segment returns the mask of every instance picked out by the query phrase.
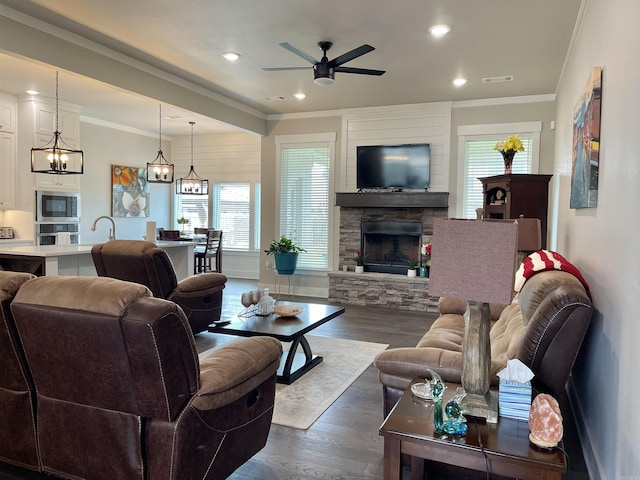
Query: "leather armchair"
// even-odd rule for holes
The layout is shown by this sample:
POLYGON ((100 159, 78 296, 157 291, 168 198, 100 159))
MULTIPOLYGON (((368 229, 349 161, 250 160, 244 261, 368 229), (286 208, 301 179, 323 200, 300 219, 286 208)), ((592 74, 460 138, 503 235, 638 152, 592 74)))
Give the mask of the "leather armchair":
POLYGON ((26 282, 36 277, 30 274, 5 271, 0 271, 0 313, 2 320, 0 327, 0 427, 2 431, 0 438, 0 461, 39 471, 40 465, 36 440, 35 407, 35 391, 32 379, 16 329, 10 306, 19 288, 26 282))
POLYGON ((171 260, 167 253, 151 242, 134 240, 112 240, 106 243, 93 245, 91 253, 98 276, 108 277, 138 283, 147 286, 155 297, 162 298, 175 302, 182 308, 188 319, 193 333, 204 331, 208 325, 220 319, 223 293, 227 279, 225 275, 218 273, 208 273, 191 276, 178 282, 171 260))
POLYGON ((279 341, 266 337, 243 338, 219 347, 199 363, 194 340, 183 311, 174 302, 152 297, 146 286, 109 278, 93 277, 37 277, 21 286, 12 304, 15 321, 37 392, 37 436, 43 471, 66 477, 97 480, 130 479, 224 479, 265 445, 270 428, 274 403, 276 375, 282 348, 279 341))

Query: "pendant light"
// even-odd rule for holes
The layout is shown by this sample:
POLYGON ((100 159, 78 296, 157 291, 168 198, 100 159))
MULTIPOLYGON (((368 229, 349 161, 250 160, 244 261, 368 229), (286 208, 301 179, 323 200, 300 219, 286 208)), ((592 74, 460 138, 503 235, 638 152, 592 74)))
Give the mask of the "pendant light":
POLYGON ((59 129, 59 110, 58 105, 59 101, 58 72, 56 71, 55 112, 55 129, 52 140, 41 148, 31 148, 31 172, 35 173, 58 174, 83 174, 83 154, 82 150, 76 150, 72 148, 63 141, 59 129))
POLYGON ((202 195, 208 195, 208 181, 199 177, 195 172, 193 164, 193 128, 196 123, 192 121, 188 123, 191 125, 191 164, 189 172, 187 176, 177 180, 176 185, 176 193, 179 194, 202 195))
POLYGON ((159 125, 159 146, 158 153, 155 159, 152 163, 147 163, 147 183, 160 183, 164 184, 173 182, 174 176, 174 165, 169 163, 164 157, 162 150, 161 124, 162 122, 162 109, 160 104, 159 125))

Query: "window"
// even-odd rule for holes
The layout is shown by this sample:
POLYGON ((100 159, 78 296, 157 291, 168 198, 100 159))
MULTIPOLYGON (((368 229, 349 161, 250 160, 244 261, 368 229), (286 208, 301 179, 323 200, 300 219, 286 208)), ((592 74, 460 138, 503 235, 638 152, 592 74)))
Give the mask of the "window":
POLYGON ((190 231, 199 227, 205 228, 212 227, 223 230, 223 247, 229 249, 247 251, 256 251, 260 249, 260 184, 256 183, 254 187, 255 193, 252 199, 252 185, 248 183, 230 183, 226 184, 215 184, 213 190, 213 206, 212 221, 209 223, 209 195, 176 195, 176 203, 179 216, 187 218, 189 222, 185 230, 190 231))
POLYGON ((459 129, 459 150, 462 163, 459 167, 460 177, 458 185, 462 200, 458 206, 458 215, 464 218, 476 219, 476 208, 482 208, 483 204, 482 184, 477 178, 495 175, 504 174, 504 162, 501 154, 493 148, 497 142, 502 141, 512 134, 517 133, 523 144, 525 150, 517 153, 512 165, 512 173, 517 174, 537 173, 539 140, 540 122, 509 125, 466 126, 459 129))
POLYGON ((214 187, 214 208, 213 223, 215 227, 223 230, 223 244, 224 248, 243 250, 247 251, 250 249, 251 223, 251 185, 248 183, 237 183, 235 184, 216 184, 214 187))
POLYGON ((193 231, 194 228, 207 227, 208 225, 209 209, 208 210, 209 196, 207 195, 196 195, 182 194, 180 195, 176 195, 178 202, 179 217, 187 218, 189 222, 185 228, 185 230, 193 231))
POLYGON ((321 134, 310 136, 284 136, 285 139, 301 140, 289 143, 281 143, 276 139, 279 149, 280 171, 280 219, 279 233, 287 235, 307 251, 299 257, 298 268, 320 270, 329 268, 330 213, 330 168, 334 152, 335 134, 325 135, 321 134), (304 138, 310 140, 303 143, 304 138))

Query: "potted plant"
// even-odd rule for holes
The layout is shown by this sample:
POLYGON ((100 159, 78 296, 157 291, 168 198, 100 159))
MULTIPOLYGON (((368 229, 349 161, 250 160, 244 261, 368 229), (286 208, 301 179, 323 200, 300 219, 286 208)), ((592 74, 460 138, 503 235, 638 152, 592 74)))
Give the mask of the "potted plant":
POLYGON ((269 246, 269 249, 264 251, 269 255, 274 254, 276 269, 280 275, 292 275, 296 269, 298 254, 301 252, 307 252, 303 248, 299 246, 290 238, 283 234, 279 240, 272 240, 269 246))
POLYGON ((181 230, 181 235, 185 235, 184 228, 185 225, 189 223, 189 221, 188 219, 184 217, 181 217, 177 219, 177 223, 182 226, 181 227, 182 231, 181 230))
POLYGON ((356 267, 355 272, 358 273, 363 273, 364 271, 365 256, 363 255, 361 250, 357 250, 354 254, 353 258, 356 264, 356 267))
POLYGON ((411 277, 416 277, 416 266, 417 268, 419 262, 418 257, 415 252, 411 252, 408 256, 406 262, 408 266, 407 276, 411 277))

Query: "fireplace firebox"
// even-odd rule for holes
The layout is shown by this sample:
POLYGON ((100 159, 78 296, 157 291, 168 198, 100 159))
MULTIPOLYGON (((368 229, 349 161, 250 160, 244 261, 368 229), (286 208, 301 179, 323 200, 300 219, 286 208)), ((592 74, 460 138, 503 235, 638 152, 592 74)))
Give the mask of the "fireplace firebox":
POLYGON ((421 241, 423 232, 422 223, 409 221, 361 221, 361 249, 365 258, 365 271, 372 272, 405 274, 407 270, 407 260, 412 254, 419 258, 421 241))

